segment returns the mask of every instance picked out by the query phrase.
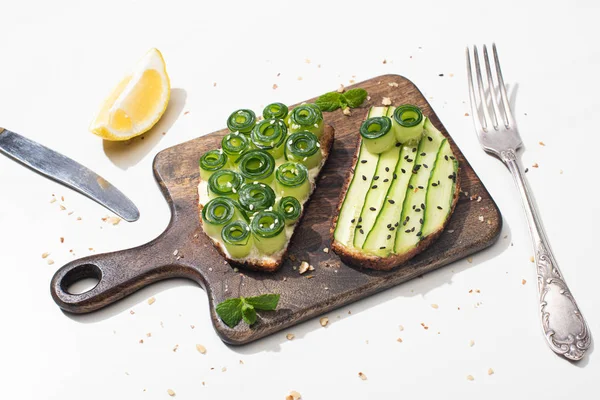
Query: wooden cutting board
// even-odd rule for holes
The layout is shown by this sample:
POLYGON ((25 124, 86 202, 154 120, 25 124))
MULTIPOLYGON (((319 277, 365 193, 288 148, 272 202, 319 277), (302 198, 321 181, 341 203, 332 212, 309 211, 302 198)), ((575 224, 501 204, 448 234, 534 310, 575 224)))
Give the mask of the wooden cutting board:
POLYGON ((265 273, 233 270, 216 251, 200 227, 197 207, 198 161, 201 154, 210 149, 219 147, 226 130, 213 133, 161 151, 155 158, 153 168, 156 179, 172 211, 172 218, 167 228, 158 238, 142 246, 122 251, 95 255, 71 262, 58 270, 51 282, 51 293, 56 303, 64 310, 74 313, 87 313, 108 305, 151 283, 174 277, 189 278, 199 283, 209 295, 210 314, 216 331, 223 341, 232 344, 245 344, 416 277, 490 246, 498 238, 502 223, 501 214, 492 198, 437 117, 423 95, 413 83, 399 75, 385 75, 354 85, 366 89, 371 97, 360 109, 352 110, 352 116, 344 116, 340 110, 325 114, 325 122, 336 128, 333 152, 322 172, 316 189, 288 249, 292 259, 287 258, 278 273, 265 273), (473 201, 462 192, 448 228, 431 247, 399 268, 388 272, 380 272, 356 269, 343 264, 333 252, 324 252, 330 245, 330 227, 342 184, 350 167, 359 128, 369 106, 381 105, 383 97, 390 97, 394 105, 408 103, 417 105, 450 140, 453 151, 460 163, 462 191, 482 199, 473 201), (215 313, 215 305, 230 297, 259 295, 264 293, 281 293, 281 299, 277 311, 260 312, 258 321, 251 327, 243 323, 232 329, 223 324, 215 313), (82 294, 69 294, 67 289, 74 281, 95 276, 100 281, 93 289, 82 294), (315 267, 315 271, 301 275, 294 268, 305 260, 315 267))

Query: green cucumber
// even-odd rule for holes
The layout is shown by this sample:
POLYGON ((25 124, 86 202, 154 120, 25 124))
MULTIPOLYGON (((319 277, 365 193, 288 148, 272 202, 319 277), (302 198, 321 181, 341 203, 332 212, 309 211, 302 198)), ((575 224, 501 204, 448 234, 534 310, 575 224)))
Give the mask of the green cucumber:
POLYGON ((423 220, 426 209, 425 204, 428 184, 436 158, 444 137, 431 123, 427 118, 424 125, 424 131, 423 136, 416 151, 416 157, 413 169, 413 175, 410 180, 404 201, 402 214, 396 232, 396 236, 394 250, 395 254, 403 254, 413 249, 421 239, 423 220))
MULTIPOLYGON (((379 155, 379 161, 363 206, 359 219, 361 222, 355 227, 354 239, 353 243, 355 248, 363 248, 363 246, 368 234, 374 225, 378 215, 383 206, 388 190, 392 183, 395 169, 399 159, 401 150, 400 146, 391 145, 392 147, 379 155)), ((386 116, 378 118, 385 118, 393 114, 394 108, 389 107, 386 116)), ((363 136, 363 140, 367 146, 366 141, 363 136)))
POLYGON ((438 153, 434 167, 428 186, 426 200, 426 208, 422 232, 422 237, 424 238, 440 229, 445 223, 450 214, 456 188, 456 178, 458 171, 458 163, 454 157, 448 140, 445 138, 438 153))
POLYGON ((415 155, 412 150, 414 146, 402 146, 399 161, 396 166, 393 177, 392 183, 385 198, 383 206, 372 229, 371 229, 363 246, 365 252, 384 257, 388 255, 393 251, 396 233, 401 215, 402 209, 407 187, 412 174, 411 172, 413 168, 415 155))
MULTIPOLYGON (((379 161, 379 155, 370 153, 367 149, 362 139, 359 145, 360 146, 359 153, 352 178, 340 210, 334 233, 335 240, 344 245, 351 247, 354 239, 355 226, 359 224, 359 219, 366 196, 368 192, 379 161)), ((387 107, 372 107, 369 111, 367 118, 386 115, 387 111, 387 107)))

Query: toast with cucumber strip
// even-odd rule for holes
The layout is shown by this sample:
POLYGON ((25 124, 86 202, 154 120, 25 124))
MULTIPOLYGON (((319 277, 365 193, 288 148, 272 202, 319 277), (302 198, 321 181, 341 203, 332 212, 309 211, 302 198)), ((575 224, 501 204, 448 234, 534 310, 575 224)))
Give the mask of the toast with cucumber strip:
POLYGON ((305 206, 316 187, 316 181, 330 154, 334 136, 333 126, 324 124, 321 111, 313 104, 303 104, 288 112, 288 107, 278 102, 267 106, 263 112, 263 120, 259 121, 251 110, 238 110, 232 113, 228 121, 229 134, 223 138, 220 149, 211 150, 200 157, 199 214, 202 228, 220 254, 232 265, 248 269, 271 272, 277 270, 281 265, 295 230, 304 213, 305 206))
POLYGON ((451 216, 460 192, 459 167, 448 140, 416 106, 404 105, 399 107, 372 107, 361 127, 352 167, 343 186, 332 228, 332 248, 346 264, 377 270, 389 270, 402 264, 416 255, 432 244, 443 231, 451 216))

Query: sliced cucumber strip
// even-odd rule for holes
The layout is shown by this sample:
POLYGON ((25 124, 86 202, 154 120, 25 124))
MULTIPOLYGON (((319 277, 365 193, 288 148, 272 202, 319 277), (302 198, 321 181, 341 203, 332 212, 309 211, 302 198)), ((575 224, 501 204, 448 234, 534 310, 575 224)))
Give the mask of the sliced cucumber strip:
POLYGON ((237 133, 231 133, 223 137, 221 144, 223 150, 228 157, 231 161, 235 161, 242 153, 249 149, 250 145, 250 141, 245 135, 241 134, 237 133))
POLYGON ((318 138, 313 133, 306 131, 292 133, 286 140, 285 151, 286 159, 292 161, 299 162, 303 164, 309 169, 313 168, 319 165, 323 157, 318 138))
POLYGON ((275 176, 276 188, 278 196, 292 196, 303 202, 308 196, 310 192, 310 183, 308 179, 308 170, 303 164, 292 162, 288 162, 279 166, 276 171, 275 176))
POLYGON ((275 159, 271 154, 263 150, 251 150, 240 157, 236 163, 239 165, 239 170, 242 176, 245 178, 247 182, 253 182, 257 181, 269 184, 273 179, 273 174, 275 167, 275 159))
POLYGON ((222 229, 221 236, 223 242, 229 254, 234 258, 244 258, 250 253, 253 244, 252 237, 248 224, 243 221, 238 220, 228 224, 222 229))
MULTIPOLYGON (((369 232, 371 231, 380 212, 383 206, 388 190, 392 183, 397 163, 400 157, 401 148, 392 144, 392 148, 380 154, 379 161, 363 206, 359 220, 362 221, 356 226, 356 230, 353 243, 355 248, 362 248, 369 232)), ((389 107, 386 115, 391 115, 393 112, 393 107, 389 107)), ((386 116, 374 118, 388 118, 386 116)), ((366 141, 363 135, 363 140, 366 141)))
POLYGON ((425 203, 429 180, 439 150, 444 137, 428 120, 424 126, 425 129, 424 136, 415 152, 417 155, 412 171, 413 175, 410 180, 405 198, 399 227, 396 232, 395 246, 394 251, 401 254, 406 252, 415 247, 421 238, 422 234, 422 228, 424 215, 426 211, 426 207, 425 203))
POLYGON ((254 242, 261 254, 270 255, 282 249, 287 242, 284 217, 281 213, 274 211, 261 211, 255 215, 251 223, 251 230, 255 239, 254 242))
POLYGON ((218 150, 214 149, 216 150, 211 150, 202 155, 199 162, 200 174, 201 179, 207 181, 213 173, 225 167, 228 162, 228 158, 226 154, 224 154, 222 150, 218 150))
POLYGON ((261 121, 254 127, 251 133, 251 139, 254 146, 258 149, 267 151, 276 159, 282 157, 284 150, 284 143, 287 136, 288 130, 283 120, 279 119, 270 119, 261 121))
POLYGON ((301 131, 309 131, 319 138, 321 137, 324 127, 322 111, 314 104, 303 104, 293 109, 290 113, 288 119, 289 131, 293 133, 301 131))
POLYGON ((285 104, 279 103, 271 103, 265 107, 263 111, 263 115, 264 119, 284 119, 288 114, 288 108, 285 104))
POLYGON ((423 115, 421 111, 418 107, 411 105, 403 105, 396 108, 393 117, 393 128, 397 142, 405 144, 412 144, 420 141, 423 131, 423 125, 425 117, 423 115))
POLYGON ((239 198, 239 206, 250 215, 257 212, 270 208, 274 205, 276 197, 275 193, 271 187, 263 183, 245 183, 238 192, 239 198))
POLYGON ((380 154, 392 148, 396 142, 395 136, 391 129, 392 125, 391 119, 387 116, 380 117, 371 117, 364 121, 360 129, 360 133, 365 144, 369 152, 377 154, 380 154))
POLYGON ((229 170, 222 169, 212 174, 208 180, 209 197, 214 198, 214 197, 223 196, 235 199, 239 198, 237 193, 244 180, 242 176, 239 173, 229 170))
POLYGON ((286 225, 290 225, 295 223, 299 218, 302 211, 302 207, 300 203, 297 198, 290 196, 280 198, 278 205, 278 211, 284 215, 285 219, 286 225))
MULTIPOLYGON (((353 243, 355 230, 356 226, 361 223, 360 217, 366 196, 371 186, 379 160, 379 155, 371 153, 367 150, 366 146, 361 139, 359 153, 352 178, 339 213, 334 234, 334 238, 343 245, 351 247, 353 243)), ((386 115, 388 107, 372 107, 369 111, 368 118, 386 115)))
POLYGON ((256 117, 255 113, 251 110, 247 109, 241 109, 233 112, 228 118, 227 123, 228 129, 232 132, 238 132, 246 134, 249 134, 253 128, 256 122, 256 117))
POLYGON ((228 223, 240 216, 239 212, 233 200, 225 197, 220 197, 211 200, 206 204, 202 210, 202 217, 204 230, 211 237, 220 239, 222 228, 228 223))
POLYGON ((453 154, 448 140, 444 139, 440 148, 429 183, 426 198, 426 208, 422 232, 423 238, 431 234, 439 229, 443 226, 450 214, 456 188, 456 178, 458 171, 458 163, 453 154))
POLYGON ((415 147, 409 146, 402 146, 399 161, 395 169, 392 184, 389 188, 381 210, 373 227, 369 233, 363 247, 364 251, 383 257, 388 255, 393 251, 397 229, 401 229, 399 222, 402 211, 402 207, 406 193, 407 186, 412 175, 412 171, 416 155, 412 150, 415 147))

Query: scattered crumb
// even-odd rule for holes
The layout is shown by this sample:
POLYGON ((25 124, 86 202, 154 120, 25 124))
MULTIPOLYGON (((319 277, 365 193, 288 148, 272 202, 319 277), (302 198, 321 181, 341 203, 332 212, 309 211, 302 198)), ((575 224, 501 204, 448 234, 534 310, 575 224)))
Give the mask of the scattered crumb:
POLYGON ((52 198, 50 201, 50 203, 53 203, 57 201, 56 198, 52 198))
POLYGON ((468 116, 467 117, 471 115, 469 113, 465 113, 464 116, 468 116))
POLYGON ((403 342, 402 338, 399 337, 397 340, 397 342, 403 343, 401 342, 403 342))
POLYGON ((452 77, 455 75, 452 73, 451 73, 447 76, 452 77))
POLYGON ((176 249, 175 251, 174 249, 173 255, 176 256, 178 255, 178 249, 176 249))
POLYGON ((345 107, 342 112, 343 112, 343 114, 347 116, 351 116, 352 114, 349 107, 345 107))
POLYGON ((545 144, 542 140, 541 142, 540 140, 539 145, 544 146, 545 146, 545 144))
POLYGON ((179 345, 177 343, 172 350, 174 352, 176 352, 178 349, 179 345))
POLYGON ((472 347, 473 347, 475 343, 474 340, 470 340, 469 342, 469 346, 472 347))
POLYGON ((438 309, 439 308, 438 304, 431 304, 431 307, 435 309, 438 309))
POLYGON ((440 77, 443 77, 444 75, 445 74, 441 73, 437 75, 440 77))
POLYGON ((524 285, 526 284, 526 280, 524 279, 522 279, 522 283, 521 281, 522 285, 524 285))
POLYGON ((424 324, 426 323, 421 323, 421 326, 426 330, 430 329, 429 328, 429 327, 424 324))
POLYGON ((205 347, 204 346, 200 344, 196 344, 196 347, 197 351, 201 353, 202 354, 206 354, 206 350, 207 351, 205 347))
POLYGON ((225 368, 224 366, 221 371, 224 372, 228 371, 227 370, 226 366, 225 368))
POLYGON ((387 60, 385 58, 382 62, 383 64, 387 64, 387 60))
POLYGON ((328 324, 329 320, 328 317, 324 317, 320 318, 320 322, 319 320, 321 326, 324 327, 328 324))
POLYGON ((240 359, 239 362, 240 365, 244 365, 244 361, 240 359))
POLYGON ((186 115, 190 113, 190 111, 188 110, 184 112, 184 115, 186 115))
POLYGON ((293 340, 295 337, 296 336, 292 333, 288 333, 286 336, 286 339, 289 340, 293 340))
POLYGON ((473 262, 473 258, 472 257, 468 257, 467 260, 470 264, 471 263, 473 262))
POLYGON ((44 259, 47 258, 50 254, 49 252, 45 252, 40 256, 44 259))
POLYGON ((288 256, 291 261, 296 261, 297 259, 295 255, 291 254, 288 256))
POLYGON ((489 374, 487 375, 492 375, 494 374, 494 370, 491 368, 489 368, 487 372, 489 374))
POLYGON ((354 84, 355 82, 355 80, 354 79, 350 79, 349 82, 350 84, 354 84))
POLYGON ((325 247, 323 250, 324 253, 329 253, 329 248, 325 247))
POLYGON ((467 375, 467 380, 472 381, 474 381, 474 377, 471 375, 467 375))
POLYGON ((156 301, 154 297, 152 297, 147 300, 147 301, 149 305, 151 305, 156 301))
POLYGON ((151 332, 150 332, 146 333, 147 338, 148 337, 151 337, 152 336, 151 332))
POLYGON ((289 395, 287 397, 286 395, 286 400, 297 400, 301 399, 301 395, 299 392, 295 391, 291 391, 289 395))
POLYGON ((83 219, 81 217, 77 217, 77 221, 81 221, 83 219))
POLYGON ((399 329, 400 331, 404 331, 404 329, 403 325, 399 325, 399 329))
POLYGON ((530 262, 534 263, 533 262, 535 261, 534 256, 530 256, 530 262))
POLYGON ((558 172, 561 174, 563 174, 563 170, 562 169, 558 172))
POLYGON ((53 265, 54 263, 55 262, 51 259, 48 259, 47 264, 49 265, 53 265))
POLYGON ((303 77, 302 76, 298 76, 297 80, 299 81, 303 80, 303 77))
POLYGON ((535 163, 531 166, 534 168, 538 168, 539 167, 538 163, 535 163))
POLYGON ((130 309, 130 314, 133 315, 135 314, 135 311, 131 310, 130 309))
POLYGON ((310 64, 311 62, 311 60, 309 59, 305 59, 305 63, 310 64))
POLYGON ((64 243, 64 237, 60 237, 59 241, 60 239, 60 243, 64 243))
POLYGON ((140 339, 139 342, 140 344, 144 344, 144 340, 142 339, 140 339))
POLYGON ((315 270, 313 266, 309 264, 305 261, 302 261, 301 265, 300 263, 299 272, 301 274, 303 274, 308 271, 313 271, 315 270))
POLYGON ((62 205, 60 205, 60 210, 62 211, 66 210, 66 207, 62 205))
POLYGON ((278 85, 277 84, 273 84, 272 89, 274 90, 278 88, 278 85))
POLYGON ((483 222, 484 221, 484 217, 480 215, 478 218, 480 222, 483 222))
POLYGON ((168 395, 172 397, 176 396, 176 394, 172 389, 168 389, 167 391, 168 395))
POLYGON ((121 219, 122 218, 116 217, 111 217, 105 216, 107 217, 102 218, 102 221, 106 222, 113 225, 117 225, 120 223, 121 219))
POLYGON ((388 97, 383 97, 381 104, 385 106, 390 106, 392 103, 391 99, 388 97))
POLYGON ((345 91, 345 88, 343 84, 340 84, 340 86, 337 90, 337 92, 342 93, 346 92, 345 91))
POLYGON ((361 372, 359 372, 358 375, 360 379, 364 381, 365 380, 367 380, 367 378, 365 374, 361 372))
POLYGON ((395 82, 391 82, 387 84, 391 87, 397 87, 399 86, 398 83, 395 82))

